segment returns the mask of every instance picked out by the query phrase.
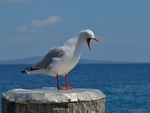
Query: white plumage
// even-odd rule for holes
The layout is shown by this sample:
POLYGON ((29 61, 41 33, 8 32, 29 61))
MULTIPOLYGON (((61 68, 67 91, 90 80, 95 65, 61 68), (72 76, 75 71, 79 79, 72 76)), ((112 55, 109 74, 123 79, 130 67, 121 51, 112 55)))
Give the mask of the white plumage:
MULTIPOLYGON (((25 69, 22 73, 35 74, 43 74, 51 76, 57 76, 57 82, 58 80, 58 76, 61 75, 66 75, 66 81, 68 78, 67 73, 72 69, 75 67, 78 62, 80 58, 81 50, 83 45, 87 42, 89 49, 91 49, 90 44, 91 39, 93 39, 97 41, 97 42, 99 41, 95 38, 94 37, 94 33, 90 30, 84 30, 80 32, 74 37, 65 42, 62 46, 56 47, 51 49, 47 55, 41 60, 35 64, 31 67, 25 69)), ((62 87, 61 89, 63 89, 62 87)))

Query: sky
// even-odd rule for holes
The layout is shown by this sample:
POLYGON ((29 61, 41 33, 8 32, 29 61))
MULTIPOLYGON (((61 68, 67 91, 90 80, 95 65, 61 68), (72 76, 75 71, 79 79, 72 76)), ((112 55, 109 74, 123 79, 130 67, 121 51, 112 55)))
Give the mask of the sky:
POLYGON ((85 59, 104 60, 109 61, 150 62, 150 0, 0 0, 0 61, 14 59, 18 59, 45 55, 53 47, 61 46, 64 42, 78 34, 82 30, 89 29, 94 32, 95 36, 99 41, 99 44, 95 41, 91 41, 91 50, 90 52, 86 43, 83 47, 82 50, 81 58, 85 59))

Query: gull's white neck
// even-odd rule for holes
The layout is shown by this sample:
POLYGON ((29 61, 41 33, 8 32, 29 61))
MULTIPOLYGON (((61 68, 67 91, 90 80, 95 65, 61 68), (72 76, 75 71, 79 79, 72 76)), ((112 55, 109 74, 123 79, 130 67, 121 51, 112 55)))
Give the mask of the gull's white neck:
POLYGON ((71 48, 72 48, 73 56, 74 57, 75 57, 79 58, 81 53, 82 46, 86 43, 86 39, 85 41, 82 37, 79 37, 78 35, 75 37, 70 39, 63 44, 71 48))

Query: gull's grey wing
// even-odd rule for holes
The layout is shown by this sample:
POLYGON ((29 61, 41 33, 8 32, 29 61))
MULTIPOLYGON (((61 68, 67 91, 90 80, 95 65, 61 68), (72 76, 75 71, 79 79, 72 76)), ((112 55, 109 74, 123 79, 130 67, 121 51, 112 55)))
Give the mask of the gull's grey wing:
POLYGON ((41 60, 37 62, 37 63, 33 65, 33 68, 47 68, 50 63, 53 62, 52 59, 52 58, 57 57, 55 58, 59 58, 64 55, 64 53, 63 48, 59 47, 51 49, 47 55, 41 60))

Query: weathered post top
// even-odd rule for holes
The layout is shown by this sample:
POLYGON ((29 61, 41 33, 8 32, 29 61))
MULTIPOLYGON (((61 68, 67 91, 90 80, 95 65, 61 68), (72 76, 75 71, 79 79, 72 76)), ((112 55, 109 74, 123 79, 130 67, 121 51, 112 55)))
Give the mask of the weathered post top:
POLYGON ((2 113, 105 113, 105 94, 102 93, 102 91, 95 89, 84 89, 66 90, 58 90, 55 88, 42 88, 40 89, 14 89, 10 90, 5 93, 2 94, 1 105, 1 109, 2 113))
POLYGON ((10 90, 5 93, 2 94, 2 98, 6 98, 8 100, 12 102, 19 103, 46 103, 55 102, 57 103, 66 102, 85 101, 87 101, 95 100, 107 97, 99 90, 95 89, 84 89, 66 90, 57 90, 56 88, 52 88, 44 87, 46 88, 38 89, 14 89, 10 90))

